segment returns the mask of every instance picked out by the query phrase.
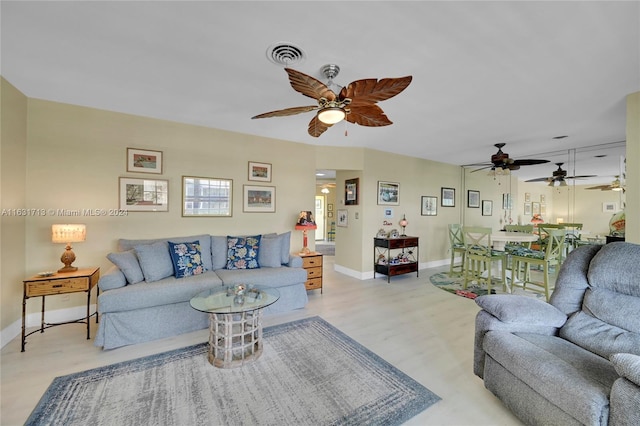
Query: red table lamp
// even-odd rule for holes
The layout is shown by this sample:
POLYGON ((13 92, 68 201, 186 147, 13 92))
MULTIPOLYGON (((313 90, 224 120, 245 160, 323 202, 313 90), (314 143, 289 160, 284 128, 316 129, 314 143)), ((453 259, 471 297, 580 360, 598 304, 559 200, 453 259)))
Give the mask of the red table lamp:
POLYGON ((302 254, 309 254, 310 250, 308 247, 308 230, 314 230, 318 228, 313 217, 313 213, 310 211, 301 211, 297 222, 295 226, 296 230, 303 230, 303 249, 299 252, 302 254))

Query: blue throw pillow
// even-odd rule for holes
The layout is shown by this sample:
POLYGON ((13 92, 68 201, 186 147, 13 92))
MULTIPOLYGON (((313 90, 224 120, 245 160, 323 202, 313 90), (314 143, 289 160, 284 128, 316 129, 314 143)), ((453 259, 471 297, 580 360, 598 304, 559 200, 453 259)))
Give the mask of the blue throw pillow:
POLYGON ((227 269, 253 269, 260 268, 258 257, 261 235, 256 236, 240 237, 227 236, 227 269))
POLYGON ((207 270, 203 265, 203 263, 199 241, 189 242, 181 242, 177 243, 168 241, 169 249, 173 264, 176 278, 180 278, 189 276, 198 275, 203 273, 207 270))
POLYGON ((107 258, 121 270, 126 278, 128 284, 135 284, 144 280, 144 276, 137 257, 134 250, 128 250, 126 251, 107 254, 107 258))

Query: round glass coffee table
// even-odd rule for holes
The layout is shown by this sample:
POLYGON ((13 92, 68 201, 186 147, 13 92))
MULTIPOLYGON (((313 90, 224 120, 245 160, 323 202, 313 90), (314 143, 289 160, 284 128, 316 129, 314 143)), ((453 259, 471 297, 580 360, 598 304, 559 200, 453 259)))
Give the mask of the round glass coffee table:
POLYGON ((210 319, 210 328, 208 358, 209 362, 216 367, 223 368, 234 368, 255 360, 262 354, 262 309, 276 302, 280 296, 278 290, 270 287, 237 285, 222 287, 201 292, 190 300, 190 305, 196 310, 209 313, 210 319))

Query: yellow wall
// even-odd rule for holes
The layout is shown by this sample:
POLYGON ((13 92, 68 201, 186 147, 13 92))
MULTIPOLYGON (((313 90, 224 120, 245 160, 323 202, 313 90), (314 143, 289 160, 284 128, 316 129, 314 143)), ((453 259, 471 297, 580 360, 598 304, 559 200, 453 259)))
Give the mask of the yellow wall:
MULTIPOLYGON (((0 115, 1 119, 0 144, 0 207, 2 211, 0 231, 0 330, 21 317, 22 282, 25 269, 25 259, 27 255, 26 244, 24 240, 26 221, 22 211, 13 211, 12 208, 25 206, 25 192, 26 173, 25 168, 27 140, 27 98, 14 87, 5 80, 0 78, 0 115)), ((3 338, 2 344, 7 340, 3 338)))

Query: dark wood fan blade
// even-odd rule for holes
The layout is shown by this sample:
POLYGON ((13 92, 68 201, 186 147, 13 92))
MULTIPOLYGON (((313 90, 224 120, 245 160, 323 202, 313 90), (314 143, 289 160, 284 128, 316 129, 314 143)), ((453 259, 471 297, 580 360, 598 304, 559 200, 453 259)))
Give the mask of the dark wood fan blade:
POLYGON ((316 104, 315 106, 308 106, 294 107, 263 113, 252 117, 252 119, 262 118, 275 117, 289 116, 311 111, 316 110, 319 108, 316 104))
POLYGON ((598 176, 596 175, 580 175, 576 176, 568 176, 564 178, 566 179, 577 179, 590 178, 598 176))
POLYGON ((512 164, 514 164, 520 166, 524 166, 542 164, 550 162, 549 160, 529 159, 522 159, 518 160, 514 160, 512 164))
POLYGON ((346 119, 349 122, 364 126, 373 127, 385 126, 393 123, 388 118, 380 107, 374 104, 369 105, 353 106, 353 103, 350 107, 350 113, 347 114, 346 119))
POLYGON ((543 178, 539 178, 527 180, 524 182, 548 182, 552 180, 552 178, 545 177, 543 178))
POLYGON ((290 68, 285 68, 285 71, 288 73, 290 82, 293 89, 304 95, 314 99, 325 98, 329 101, 334 101, 337 95, 324 84, 315 78, 290 68))
POLYGON ((346 98, 352 99, 351 106, 358 106, 372 104, 388 99, 402 92, 412 81, 412 76, 397 78, 385 78, 380 80, 374 79, 364 79, 355 81, 344 87, 339 94, 339 99, 343 100, 346 98))
POLYGON ((316 114, 310 122, 308 128, 308 133, 314 137, 318 137, 324 133, 328 128, 332 126, 331 124, 327 124, 320 121, 316 114))

